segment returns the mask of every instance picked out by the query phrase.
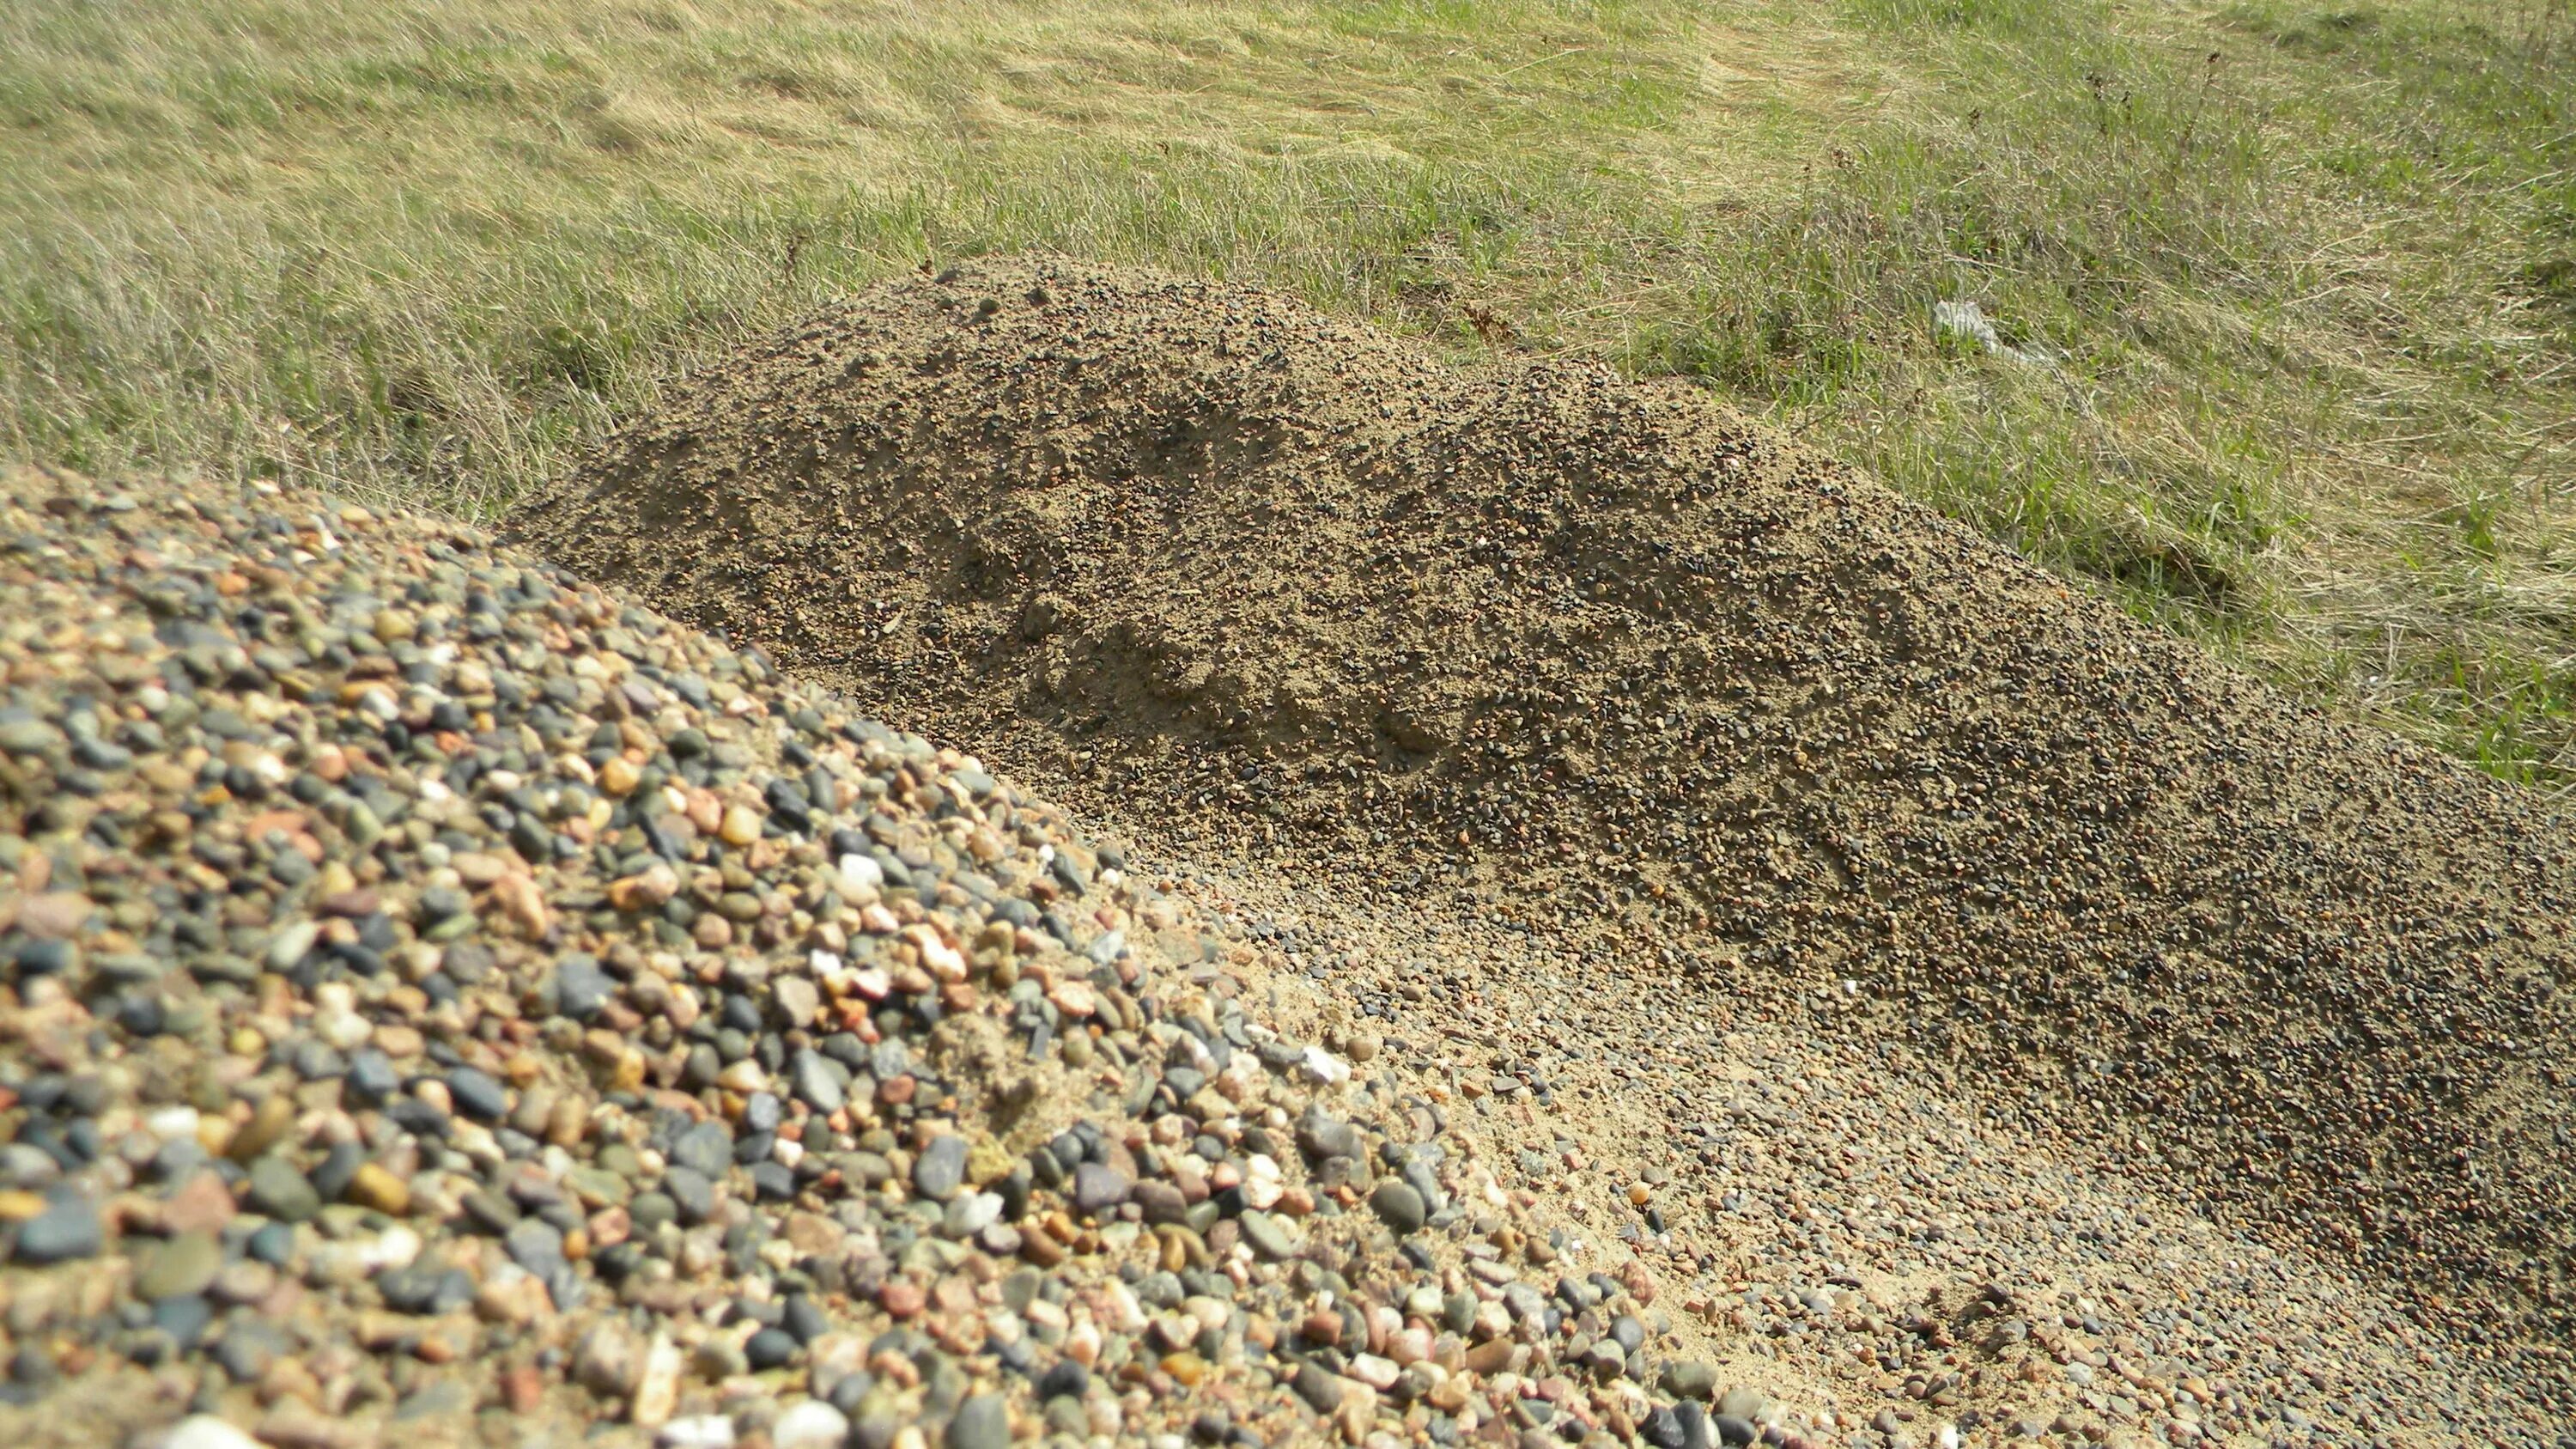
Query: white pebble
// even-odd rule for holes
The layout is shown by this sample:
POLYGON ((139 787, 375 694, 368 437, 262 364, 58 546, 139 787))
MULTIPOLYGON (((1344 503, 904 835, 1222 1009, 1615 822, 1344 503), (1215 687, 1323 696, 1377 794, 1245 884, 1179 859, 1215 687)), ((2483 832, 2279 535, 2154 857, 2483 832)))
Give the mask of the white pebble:
POLYGON ((819 1400, 807 1399, 788 1409, 773 1424, 771 1432, 774 1449, 838 1449, 850 1431, 847 1418, 830 1404, 819 1400))
POLYGON ((947 1209, 945 1226, 949 1236, 961 1238, 980 1232, 1000 1219, 1005 1202, 997 1193, 977 1193, 957 1198, 947 1209))
POLYGON ((863 888, 874 890, 881 887, 884 878, 882 869, 873 858, 851 852, 840 857, 838 865, 844 884, 854 889, 863 888))
POLYGON ((260 1449, 258 1442, 242 1430, 213 1415, 196 1415, 180 1421, 157 1438, 145 1441, 159 1449, 260 1449))
POLYGON ((168 1142, 197 1136, 201 1116, 195 1107, 181 1105, 155 1109, 143 1118, 144 1128, 160 1141, 168 1142))
POLYGON ((662 1449, 729 1449, 735 1442, 735 1431, 730 1419, 723 1415, 707 1414, 672 1420, 660 1430, 655 1441, 662 1449))

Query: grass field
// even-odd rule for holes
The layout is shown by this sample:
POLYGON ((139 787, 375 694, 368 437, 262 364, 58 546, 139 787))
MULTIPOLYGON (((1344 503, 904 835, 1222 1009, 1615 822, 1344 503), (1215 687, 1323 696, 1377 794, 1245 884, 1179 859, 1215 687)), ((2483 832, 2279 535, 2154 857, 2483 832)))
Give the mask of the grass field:
POLYGON ((553 472, 674 373, 830 294, 931 258, 1031 246, 1267 281, 1436 340, 1459 353, 1582 351, 1689 378, 2312 697, 2339 700, 2511 777, 2563 788, 2576 768, 2576 22, 2561 0, 2188 6, 2082 0, 1187 5, 1120 0, 940 7, 852 0, 20 0, 0 26, 0 450, 100 471, 175 467, 270 475, 482 513, 553 472), (1935 302, 1978 302, 2010 351, 1938 334, 1935 302))

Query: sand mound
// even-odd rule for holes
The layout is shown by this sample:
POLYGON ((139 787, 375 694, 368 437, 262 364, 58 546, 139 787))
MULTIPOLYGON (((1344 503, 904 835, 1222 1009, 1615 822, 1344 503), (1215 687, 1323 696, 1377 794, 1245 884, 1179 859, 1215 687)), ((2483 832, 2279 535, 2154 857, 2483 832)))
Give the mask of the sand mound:
POLYGON ((932 735, 964 741, 1173 848, 1256 847, 1364 900, 1447 894, 1463 916, 1566 939, 1611 929, 1700 992, 1863 1004, 1812 1029, 1861 1034, 2022 1122, 2070 1133, 2235 1220, 2274 1223, 2335 1254, 2360 1253, 2472 1332, 2564 1328, 2575 1227, 2563 1071, 2572 879, 2564 824, 2527 796, 2369 730, 2298 707, 1931 515, 1696 400, 1565 365, 1459 377, 1405 346, 1242 290, 1048 264, 985 266, 879 288, 700 377, 520 523, 555 558, 750 640, 932 735))

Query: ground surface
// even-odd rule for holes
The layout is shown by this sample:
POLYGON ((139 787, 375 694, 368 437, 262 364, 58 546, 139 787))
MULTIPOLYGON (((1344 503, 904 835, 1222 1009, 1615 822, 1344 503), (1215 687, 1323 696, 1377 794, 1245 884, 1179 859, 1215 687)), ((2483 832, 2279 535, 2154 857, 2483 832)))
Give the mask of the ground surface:
POLYGON ((2564 1234, 2552 1093, 2562 837, 2507 785, 2283 702, 1973 538, 1688 398, 1565 369, 1472 376, 1264 295, 1049 263, 899 283, 742 357, 521 520, 553 550, 726 622, 730 645, 463 528, 285 494, 19 470, 0 478, 6 833, 0 833, 0 1432, 27 1444, 313 1449, 416 1443, 1002 1449, 1013 1443, 1835 1445, 2564 1442, 2564 1234), (875 723, 879 712, 990 736, 991 762, 875 723))
POLYGON ((2576 323, 2576 77, 2557 0, 2188 7, 2067 0, 906 5, 730 0, 33 3, 0 11, 0 460, 0 582, 0 1435, 31 1444, 340 1449, 394 1443, 1003 1449, 1010 1443, 1816 1444, 2570 1443, 2576 1218, 2566 1064, 2576 869, 2552 790, 2576 777, 2567 537, 2576 323))

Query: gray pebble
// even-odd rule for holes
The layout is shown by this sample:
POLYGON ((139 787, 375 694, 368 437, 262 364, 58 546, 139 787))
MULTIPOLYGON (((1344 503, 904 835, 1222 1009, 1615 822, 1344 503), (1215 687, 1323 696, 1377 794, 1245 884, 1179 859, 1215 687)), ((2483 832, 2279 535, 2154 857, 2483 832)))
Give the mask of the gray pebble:
POLYGON ((923 1150, 915 1162, 912 1175, 915 1192, 924 1199, 944 1203, 955 1196, 961 1188, 968 1155, 968 1147, 964 1138, 953 1134, 934 1138, 923 1150))
POLYGON ((1369 1195, 1370 1209, 1398 1235, 1409 1235, 1420 1230, 1427 1219, 1427 1211, 1420 1193, 1410 1185, 1400 1181, 1389 1180, 1379 1184, 1369 1195))
POLYGON ((714 1184, 707 1175, 687 1167, 674 1167, 665 1174, 663 1191, 675 1206, 680 1220, 687 1223, 703 1222, 714 1213, 714 1184))
POLYGON ((617 984, 603 969, 596 958, 586 953, 574 952, 564 956, 557 965, 555 979, 555 1001, 559 1014, 586 1021, 603 1009, 613 997, 617 984))
POLYGON ((1083 1212, 1100 1215, 1128 1201, 1132 1185, 1126 1176, 1103 1164, 1084 1162, 1075 1169, 1073 1187, 1074 1204, 1083 1212))
POLYGON ((965 1398, 949 1422, 942 1439, 944 1449, 1010 1449, 1010 1431, 1005 1397, 994 1392, 965 1398))
POLYGON ((84 1198, 66 1196, 53 1200, 45 1209, 19 1226, 12 1254, 17 1262, 44 1264, 87 1258, 97 1254, 103 1245, 103 1229, 96 1205, 84 1198))
POLYGON ((721 1177, 733 1164, 733 1137, 721 1123, 710 1121, 696 1125, 683 1134, 670 1150, 669 1160, 674 1166, 690 1169, 711 1179, 721 1177))
POLYGON ((321 1200, 316 1188, 281 1154, 272 1154, 258 1159, 249 1170, 247 1201, 254 1210, 287 1223, 303 1222, 313 1217, 320 1209, 321 1200))
POLYGON ((1268 1212, 1246 1211, 1239 1220, 1244 1241, 1265 1261, 1281 1261, 1293 1256, 1297 1245, 1284 1226, 1268 1212))
POLYGON ((1706 1400, 1714 1394, 1716 1385, 1716 1372, 1712 1365, 1700 1360, 1677 1360, 1666 1363, 1657 1381, 1664 1392, 1676 1398, 1706 1400))
POLYGON ((456 1108, 464 1114, 486 1122, 500 1120, 508 1110, 508 1097, 502 1085, 488 1074, 470 1067, 458 1067, 448 1073, 445 1080, 456 1108))

